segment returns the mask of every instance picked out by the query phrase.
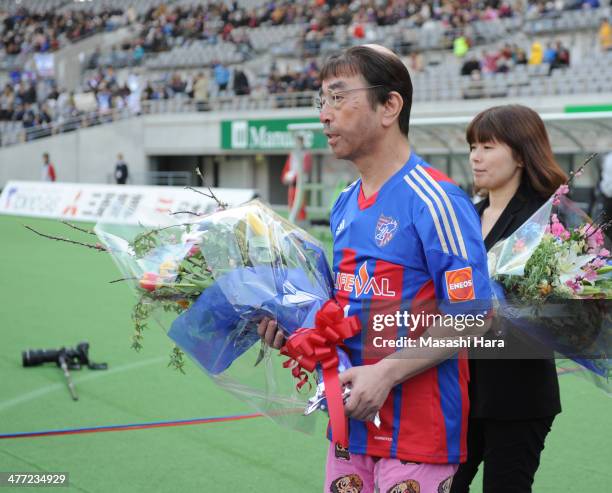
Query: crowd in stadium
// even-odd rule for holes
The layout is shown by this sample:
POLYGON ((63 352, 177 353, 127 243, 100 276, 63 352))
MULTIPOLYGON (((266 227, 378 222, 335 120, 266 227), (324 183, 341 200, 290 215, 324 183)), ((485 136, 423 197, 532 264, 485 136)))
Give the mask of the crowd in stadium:
POLYGON ((536 41, 532 44, 530 53, 515 45, 505 44, 503 48, 498 51, 483 51, 480 57, 473 55, 467 56, 461 68, 461 76, 468 76, 481 75, 510 72, 516 65, 524 65, 528 64, 533 65, 548 64, 550 72, 557 68, 570 67, 570 53, 568 48, 564 46, 561 41, 549 42, 544 50, 540 42, 536 41))
MULTIPOLYGON (((348 34, 357 42, 365 38, 368 25, 387 26, 406 19, 413 27, 421 27, 428 23, 438 23, 457 33, 452 49, 460 60, 460 74, 477 81, 492 74, 509 72, 519 65, 548 65, 549 71, 570 65, 570 50, 560 41, 543 43, 535 39, 528 49, 512 44, 498 48, 480 49, 463 29, 475 20, 488 21, 518 15, 529 18, 550 16, 563 9, 597 8, 600 0, 578 0, 567 2, 531 1, 525 4, 508 2, 444 1, 437 5, 421 0, 380 2, 317 1, 311 2, 270 2, 254 8, 245 8, 220 2, 207 5, 158 5, 139 15, 133 8, 103 10, 96 13, 84 10, 59 12, 36 13, 20 8, 11 13, 0 10, 0 56, 54 51, 68 43, 99 32, 113 30, 121 26, 132 26, 133 36, 106 54, 97 49, 87 57, 81 89, 73 92, 61 89, 53 79, 37 76, 35 71, 15 71, 2 86, 0 94, 0 121, 11 121, 22 125, 27 139, 103 121, 106 116, 124 110, 136 115, 142 112, 141 102, 181 98, 194 102, 199 110, 209 109, 209 100, 217 96, 287 94, 318 90, 318 42, 335 26, 346 26, 348 34), (303 57, 300 63, 280 69, 273 62, 263 79, 241 65, 230 65, 214 59, 210 66, 197 67, 181 72, 176 69, 165 72, 145 70, 141 61, 158 53, 195 42, 211 43, 228 42, 236 44, 246 61, 257 56, 249 36, 252 29, 290 24, 305 26, 300 35, 303 57), (123 67, 131 67, 120 78, 116 70, 123 67)), ((404 59, 412 73, 425 71, 424 54, 414 50, 404 59)), ((612 46, 609 21, 603 20, 598 35, 602 51, 612 46)), ((296 104, 311 104, 310 98, 304 98, 296 104)))
POLYGON ((39 14, 31 12, 24 7, 11 14, 0 10, 0 56, 51 52, 56 50, 68 43, 74 42, 100 32, 113 30, 134 20, 133 10, 108 10, 98 13, 83 11, 67 11, 62 13, 48 12, 39 14))
POLYGON ((136 50, 136 58, 141 50, 156 53, 195 40, 209 40, 214 43, 219 39, 248 45, 248 36, 232 36, 232 31, 240 27, 255 28, 261 26, 300 24, 305 26, 305 37, 310 31, 322 32, 327 28, 340 25, 349 25, 355 38, 364 37, 366 24, 392 25, 405 18, 415 26, 421 26, 427 22, 439 22, 448 27, 460 28, 476 20, 491 20, 518 15, 531 18, 548 15, 564 9, 597 8, 600 4, 599 0, 579 0, 551 2, 532 0, 526 3, 503 1, 485 2, 470 0, 459 2, 447 0, 437 3, 420 0, 392 0, 383 5, 373 0, 361 2, 315 0, 314 2, 292 2, 286 1, 270 2, 256 8, 241 8, 236 1, 231 8, 225 2, 209 3, 205 6, 195 4, 189 7, 158 5, 139 17, 132 7, 125 9, 110 9, 99 12, 80 10, 67 10, 63 12, 32 13, 25 6, 12 13, 0 11, 0 55, 17 55, 21 53, 54 51, 67 42, 72 42, 102 31, 113 30, 120 26, 138 23, 139 36, 123 48, 136 50))

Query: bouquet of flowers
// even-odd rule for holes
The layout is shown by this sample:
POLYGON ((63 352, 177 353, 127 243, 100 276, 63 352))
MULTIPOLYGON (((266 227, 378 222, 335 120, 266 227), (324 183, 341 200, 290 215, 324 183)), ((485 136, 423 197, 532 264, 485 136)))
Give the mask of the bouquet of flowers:
POLYGON ((256 199, 242 206, 221 210, 204 216, 194 215, 185 223, 173 216, 143 218, 140 227, 98 222, 95 231, 106 250, 110 252, 126 280, 131 282, 137 296, 132 317, 134 324, 133 347, 139 349, 143 342, 143 333, 152 319, 157 320, 175 343, 170 362, 179 369, 183 368, 183 352, 187 353, 216 383, 260 411, 287 425, 303 428, 305 424, 296 416, 304 410, 306 398, 296 390, 294 377, 299 378, 298 390, 307 380, 304 370, 313 371, 319 358, 310 358, 298 348, 302 340, 311 346, 317 325, 322 326, 321 334, 326 334, 328 326, 344 327, 342 337, 322 343, 332 356, 340 354, 340 364, 335 366, 336 374, 351 363, 334 344, 354 334, 355 329, 329 300, 332 295, 332 277, 322 246, 307 233, 276 214, 256 199), (298 330, 300 336, 292 340, 292 349, 283 353, 300 361, 292 360, 284 365, 294 371, 289 372, 269 358, 263 341, 257 355, 253 352, 258 341, 257 324, 265 316, 275 319, 287 337, 298 330), (253 367, 263 360, 264 372, 253 367))
MULTIPOLYGON (((567 196, 570 182, 560 187, 538 211, 509 237, 495 245, 489 252, 489 273, 494 282, 493 289, 498 298, 500 315, 512 323, 536 342, 578 363, 596 375, 595 381, 610 392, 612 360, 612 334, 609 308, 612 297, 612 263, 604 232, 608 224, 590 220, 567 196)), ((581 168, 574 176, 582 172, 581 168)))

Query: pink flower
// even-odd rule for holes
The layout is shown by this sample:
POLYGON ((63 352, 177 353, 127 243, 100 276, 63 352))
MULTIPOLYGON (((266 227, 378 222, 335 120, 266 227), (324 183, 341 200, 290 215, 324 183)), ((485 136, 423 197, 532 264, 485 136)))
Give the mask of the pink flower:
POLYGON ((606 261, 602 258, 600 258, 598 257, 591 262, 590 265, 593 269, 598 269, 603 267, 606 265, 606 261))
MULTIPOLYGON (((552 226, 551 227, 551 232, 553 236, 557 238, 561 238, 565 240, 569 238, 570 234, 561 223, 557 221, 558 222, 553 222, 552 226)), ((555 214, 553 216, 556 218, 555 214)))
POLYGON ((588 236, 587 240, 589 248, 594 249, 604 244, 604 236, 600 228, 596 228, 594 231, 592 227, 588 234, 587 232, 588 236))
POLYGON ((566 195, 568 192, 569 194, 569 186, 566 184, 560 186, 559 187, 555 193, 555 195, 561 197, 559 196, 566 195))
POLYGON ((581 284, 574 279, 573 280, 569 280, 564 283, 575 293, 579 292, 581 288, 581 284))
POLYGON ((554 197, 552 202, 553 206, 558 206, 560 203, 560 199, 556 196, 554 197))
POLYGON ((593 269, 589 268, 589 270, 588 268, 583 276, 584 279, 590 282, 594 281, 597 277, 597 274, 593 269))
POLYGON ((574 175, 576 178, 581 176, 585 170, 581 169, 579 170, 578 171, 574 173, 574 175))
POLYGON ((522 239, 518 239, 514 244, 512 250, 513 253, 519 253, 525 250, 526 244, 524 240, 522 239))
POLYGON ((188 258, 193 256, 197 254, 200 250, 199 245, 195 244, 193 245, 192 245, 186 256, 188 258))
POLYGON ((599 257, 606 258, 610 257, 610 251, 604 248, 603 248, 599 251, 598 255, 599 257))

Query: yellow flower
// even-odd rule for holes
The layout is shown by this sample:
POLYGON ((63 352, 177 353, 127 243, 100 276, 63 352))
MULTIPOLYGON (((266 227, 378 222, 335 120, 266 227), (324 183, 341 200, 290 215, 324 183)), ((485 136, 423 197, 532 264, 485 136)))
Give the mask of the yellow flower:
POLYGON ((539 291, 542 296, 546 296, 552 292, 553 288, 547 281, 543 281, 539 284, 538 289, 539 291))
POLYGON ((166 259, 160 264, 159 268, 159 272, 161 277, 171 277, 175 275, 178 267, 176 262, 171 259, 166 259))
POLYGON ((246 216, 247 223, 256 235, 263 236, 267 234, 268 230, 266 226, 263 222, 259 217, 259 216, 249 211, 246 216))

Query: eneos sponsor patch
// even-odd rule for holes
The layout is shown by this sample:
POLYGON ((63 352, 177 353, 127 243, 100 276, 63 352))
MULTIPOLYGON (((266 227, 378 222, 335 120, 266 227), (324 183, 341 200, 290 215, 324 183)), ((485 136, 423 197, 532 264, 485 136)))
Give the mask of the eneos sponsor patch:
POLYGON ((461 302, 475 299, 472 271, 472 267, 465 267, 464 268, 448 271, 445 272, 447 292, 450 302, 461 302))

